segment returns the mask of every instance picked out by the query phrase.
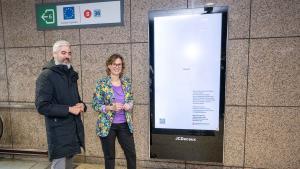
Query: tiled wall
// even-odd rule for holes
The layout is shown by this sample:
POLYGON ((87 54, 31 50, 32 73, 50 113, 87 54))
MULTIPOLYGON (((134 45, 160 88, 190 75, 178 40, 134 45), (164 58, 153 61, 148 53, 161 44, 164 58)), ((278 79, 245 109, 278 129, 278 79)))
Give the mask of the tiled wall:
MULTIPOLYGON (((5 127, 3 136, 0 140, 0 148, 4 147, 42 149, 47 149, 43 116, 39 115, 33 107, 35 85, 35 81, 43 65, 51 56, 51 47, 54 41, 61 39, 65 39, 71 42, 73 53, 73 65, 80 75, 80 92, 83 100, 89 104, 88 112, 83 115, 86 134, 86 152, 81 154, 89 162, 101 162, 103 155, 99 139, 95 135, 95 124, 96 114, 90 106, 92 93, 94 89, 95 80, 105 74, 105 67, 104 62, 107 56, 116 52, 125 56, 126 68, 126 75, 132 78, 136 106, 134 111, 135 135, 138 163, 145 166, 157 166, 157 168, 223 168, 221 167, 200 165, 194 162, 175 161, 165 160, 154 161, 149 158, 149 120, 148 75, 148 32, 147 17, 149 10, 166 9, 178 9, 202 7, 205 3, 212 2, 218 5, 229 5, 229 37, 227 51, 226 98, 224 145, 224 166, 259 168, 299 168, 300 164, 300 68, 300 3, 296 0, 125 0, 125 25, 116 27, 44 31, 37 31, 35 21, 35 3, 62 2, 62 0, 1 0, 0 18, 0 116, 4 121, 5 127), (8 105, 29 105, 27 109, 11 108, 4 108, 8 105)), ((116 153, 121 162, 124 157, 119 145, 116 153)))

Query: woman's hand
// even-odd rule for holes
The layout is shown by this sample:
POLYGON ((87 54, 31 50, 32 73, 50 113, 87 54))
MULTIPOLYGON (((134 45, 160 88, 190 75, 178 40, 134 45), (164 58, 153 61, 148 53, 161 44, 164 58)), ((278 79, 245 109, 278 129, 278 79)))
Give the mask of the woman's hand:
POLYGON ((112 107, 111 105, 110 107, 112 111, 118 111, 123 110, 123 104, 121 103, 113 103, 112 107))
POLYGON ((129 111, 131 109, 131 105, 130 105, 126 103, 123 105, 123 109, 126 111, 129 111))

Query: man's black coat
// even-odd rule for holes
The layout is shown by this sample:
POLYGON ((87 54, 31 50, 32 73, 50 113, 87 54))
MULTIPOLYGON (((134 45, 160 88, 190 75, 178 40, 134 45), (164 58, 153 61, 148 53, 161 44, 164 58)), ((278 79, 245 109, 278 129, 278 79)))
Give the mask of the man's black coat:
MULTIPOLYGON (((53 58, 43 69, 36 82, 36 97, 35 104, 38 112, 45 116, 46 131, 47 133, 48 151, 49 159, 51 160, 64 157, 70 157, 81 152, 80 146, 84 148, 84 130, 80 115, 76 116, 71 114, 68 110, 70 106, 73 106, 78 103, 82 102, 78 92, 77 79, 78 81, 78 73, 74 71, 72 67, 69 70, 66 65, 55 65, 53 58)), ((85 110, 86 112, 86 105, 85 110)))

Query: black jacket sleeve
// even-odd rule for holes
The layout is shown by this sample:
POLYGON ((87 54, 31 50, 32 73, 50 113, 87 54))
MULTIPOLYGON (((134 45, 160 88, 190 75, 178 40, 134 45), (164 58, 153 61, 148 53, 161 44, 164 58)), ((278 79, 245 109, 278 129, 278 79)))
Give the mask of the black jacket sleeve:
POLYGON ((44 72, 42 72, 40 76, 38 78, 36 82, 36 90, 35 105, 38 112, 43 115, 50 117, 63 117, 68 115, 69 113, 69 106, 67 105, 62 105, 53 103, 54 88, 52 83, 51 83, 47 77, 47 74, 44 72))
POLYGON ((81 98, 79 94, 78 86, 76 85, 78 97, 79 103, 83 103, 84 105, 84 112, 88 111, 87 110, 87 107, 85 103, 81 100, 81 98))

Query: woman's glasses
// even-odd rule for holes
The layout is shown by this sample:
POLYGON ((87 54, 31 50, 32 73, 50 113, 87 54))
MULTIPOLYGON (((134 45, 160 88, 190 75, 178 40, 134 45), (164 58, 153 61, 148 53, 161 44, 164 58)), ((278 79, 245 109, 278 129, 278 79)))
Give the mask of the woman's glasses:
POLYGON ((118 67, 122 67, 122 63, 118 64, 113 63, 112 66, 116 68, 116 67, 120 68, 118 67))

